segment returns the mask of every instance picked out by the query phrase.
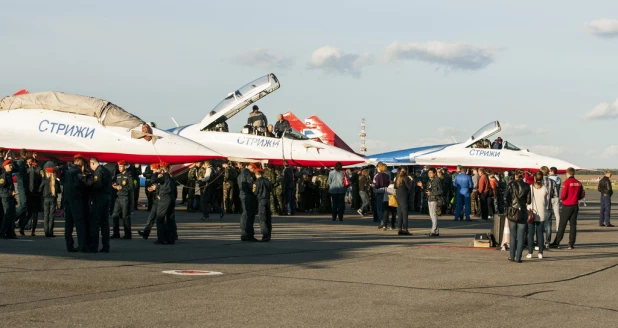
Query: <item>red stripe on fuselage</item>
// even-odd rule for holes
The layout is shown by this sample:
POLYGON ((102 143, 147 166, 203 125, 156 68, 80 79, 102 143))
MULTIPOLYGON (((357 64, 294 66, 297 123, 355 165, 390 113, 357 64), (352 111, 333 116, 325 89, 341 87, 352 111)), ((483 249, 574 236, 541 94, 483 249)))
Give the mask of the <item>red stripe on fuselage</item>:
POLYGON ((114 162, 124 160, 130 163, 151 164, 153 163, 166 162, 170 164, 181 164, 216 159, 222 159, 222 157, 201 156, 189 155, 158 155, 154 154, 150 155, 138 155, 134 154, 112 153, 92 152, 76 151, 63 151, 45 150, 29 149, 30 152, 38 152, 40 158, 57 159, 66 162, 72 162, 75 154, 80 154, 86 158, 95 157, 100 161, 105 162, 114 162))

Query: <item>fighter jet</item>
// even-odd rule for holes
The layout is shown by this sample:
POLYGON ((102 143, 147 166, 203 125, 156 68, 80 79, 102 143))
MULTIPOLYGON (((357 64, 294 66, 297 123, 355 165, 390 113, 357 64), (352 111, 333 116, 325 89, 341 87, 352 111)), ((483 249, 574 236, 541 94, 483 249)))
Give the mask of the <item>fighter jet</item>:
POLYGON ((266 127, 247 125, 243 127, 241 133, 223 132, 223 123, 258 100, 279 89, 280 83, 274 74, 268 74, 249 83, 231 93, 226 97, 199 123, 174 128, 167 131, 176 135, 188 138, 208 147, 234 161, 248 162, 252 161, 280 165, 286 160, 293 166, 318 167, 329 167, 338 162, 347 165, 365 162, 363 158, 355 154, 327 144, 312 140, 292 129, 286 132, 280 137, 266 136, 266 127))
MULTIPOLYGON (((493 149, 489 138, 501 132, 501 124, 496 120, 483 127, 475 133, 465 142, 459 143, 425 146, 375 154, 365 157, 366 163, 373 164, 383 162, 390 166, 419 165, 423 166, 446 167, 452 171, 459 165, 467 167, 479 167, 490 168, 496 171, 502 171, 520 169, 528 170, 534 172, 542 166, 556 167, 559 173, 564 173, 569 166, 577 170, 583 169, 574 164, 555 158, 534 153, 526 149, 521 149, 509 141, 503 141, 499 148, 493 149)), ((328 126, 319 120, 318 129, 322 131, 331 130, 328 126)), ((341 140, 335 133, 330 139, 335 140, 341 140)), ((306 120, 316 122, 317 120, 309 118, 306 120)))
POLYGON ((39 154, 42 158, 63 161, 72 161, 74 155, 78 153, 86 157, 95 156, 104 163, 124 160, 134 163, 155 163, 163 161, 171 164, 223 158, 220 154, 200 144, 155 128, 136 116, 129 113, 120 107, 108 101, 91 97, 59 92, 49 92, 29 93, 23 89, 12 96, 0 98, 0 146, 10 150, 26 149, 39 154))

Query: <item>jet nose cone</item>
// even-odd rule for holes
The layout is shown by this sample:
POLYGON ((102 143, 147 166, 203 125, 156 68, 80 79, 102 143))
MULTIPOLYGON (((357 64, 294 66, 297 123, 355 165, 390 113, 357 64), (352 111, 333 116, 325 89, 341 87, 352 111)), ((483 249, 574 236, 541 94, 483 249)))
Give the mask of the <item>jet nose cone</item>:
POLYGON ((161 132, 157 134, 163 136, 155 142, 154 146, 161 158, 161 160, 171 164, 178 164, 195 162, 214 159, 222 159, 224 156, 209 148, 198 143, 180 136, 161 131, 161 132))

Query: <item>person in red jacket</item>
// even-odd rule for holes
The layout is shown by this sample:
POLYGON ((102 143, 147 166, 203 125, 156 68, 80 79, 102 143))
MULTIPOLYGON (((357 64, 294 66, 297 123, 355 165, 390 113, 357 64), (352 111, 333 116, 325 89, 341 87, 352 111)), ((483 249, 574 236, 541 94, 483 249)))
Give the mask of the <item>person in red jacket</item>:
POLYGON ((478 191, 480 202, 481 216, 482 220, 488 220, 489 211, 488 208, 488 199, 489 195, 490 187, 489 179, 484 168, 479 168, 480 179, 479 177, 478 191))
POLYGON ((560 243, 563 237, 566 227, 567 221, 569 222, 570 228, 568 249, 573 249, 576 239, 577 216, 579 211, 579 201, 585 197, 585 192, 582 184, 574 177, 575 171, 573 168, 568 168, 566 172, 567 174, 567 178, 563 183, 561 195, 562 204, 561 219, 557 234, 553 242, 549 247, 560 248, 560 243))

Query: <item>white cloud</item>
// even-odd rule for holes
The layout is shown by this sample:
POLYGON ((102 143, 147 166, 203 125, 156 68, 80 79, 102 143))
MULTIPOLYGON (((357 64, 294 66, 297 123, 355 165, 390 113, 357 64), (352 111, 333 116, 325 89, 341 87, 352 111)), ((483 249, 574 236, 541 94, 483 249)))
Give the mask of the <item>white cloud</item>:
POLYGON ((542 128, 537 128, 529 127, 528 125, 524 124, 517 125, 509 123, 502 123, 501 126, 501 130, 500 134, 511 137, 516 136, 539 135, 547 134, 549 130, 542 128))
POLYGON ((499 49, 490 47, 482 47, 464 43, 448 43, 436 41, 424 43, 402 43, 396 40, 386 48, 385 55, 386 62, 393 62, 399 60, 416 60, 436 64, 443 67, 447 70, 455 69, 464 70, 479 70, 485 68, 496 60, 497 53, 499 49))
POLYGON ((584 115, 584 118, 589 120, 612 119, 618 117, 618 97, 612 104, 606 103, 602 103, 595 106, 591 111, 584 115))
POLYGON ((451 127, 442 127, 437 129, 437 132, 439 136, 456 136, 461 135, 466 132, 459 129, 451 127))
POLYGON ((293 62, 292 58, 288 56, 284 55, 279 55, 274 53, 267 49, 261 48, 257 48, 236 55, 231 58, 233 62, 240 65, 247 66, 267 68, 286 68, 290 66, 293 62))
POLYGON ((618 20, 606 19, 598 19, 585 24, 585 30, 590 34, 602 37, 610 38, 613 37, 618 37, 618 20))
POLYGON ((538 154, 552 157, 556 157, 564 152, 563 148, 559 146, 549 145, 534 145, 529 147, 530 151, 538 154))
POLYGON ((314 51, 309 62, 309 68, 324 70, 326 73, 349 74, 356 78, 360 77, 362 69, 367 66, 373 64, 374 60, 373 56, 369 54, 360 54, 344 53, 341 49, 331 46, 324 46, 314 51))
POLYGON ((611 145, 607 147, 602 151, 601 156, 603 158, 607 158, 614 157, 618 156, 618 145, 611 145))

